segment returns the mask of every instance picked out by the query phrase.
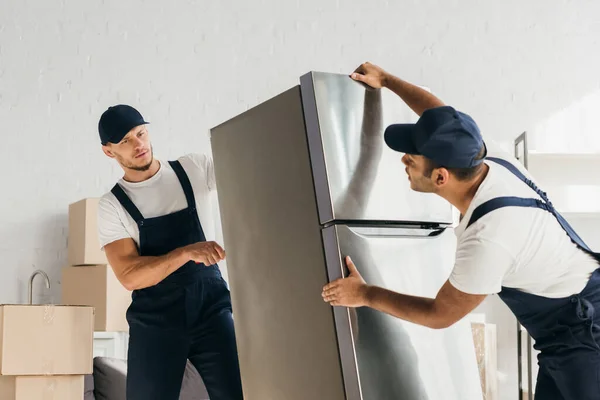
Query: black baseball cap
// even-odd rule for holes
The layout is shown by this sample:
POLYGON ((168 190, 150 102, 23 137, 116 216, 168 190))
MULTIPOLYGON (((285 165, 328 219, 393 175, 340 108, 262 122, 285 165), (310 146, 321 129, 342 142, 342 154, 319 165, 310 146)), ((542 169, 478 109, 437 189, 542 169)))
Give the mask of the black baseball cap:
POLYGON ((471 117, 447 105, 426 110, 415 124, 393 124, 387 127, 384 134, 386 144, 393 150, 409 154, 425 156, 438 164, 448 168, 469 168, 481 164, 487 153, 479 128, 471 117), (483 159, 476 159, 482 148, 485 148, 483 159))
POLYGON ((136 109, 128 105, 116 105, 108 108, 102 115, 99 121, 98 128, 101 142, 104 146, 108 143, 119 143, 131 129, 137 126, 145 124, 149 124, 136 109))

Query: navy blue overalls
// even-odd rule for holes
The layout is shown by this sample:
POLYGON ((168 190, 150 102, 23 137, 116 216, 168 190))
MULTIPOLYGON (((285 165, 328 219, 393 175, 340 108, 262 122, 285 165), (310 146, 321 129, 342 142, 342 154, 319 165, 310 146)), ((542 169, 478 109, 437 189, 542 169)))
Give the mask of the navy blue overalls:
MULTIPOLYGON (((126 315, 130 329, 128 357, 127 400, 178 400, 187 358, 191 361, 202 377, 211 400, 236 400, 243 399, 229 290, 217 265, 207 266, 190 261, 155 286, 133 291, 131 304, 126 315)), ((206 240, 196 209, 193 190, 187 175, 178 161, 169 161, 182 186, 187 202, 187 208, 167 215, 146 219, 118 184, 111 190, 138 225, 140 235, 139 252, 141 256, 162 256, 177 248, 206 240)))
MULTIPOLYGON (((600 266, 594 271, 585 288, 578 294, 562 298, 548 298, 527 293, 513 288, 503 287, 499 296, 511 310, 535 341, 534 349, 541 351, 538 357, 539 370, 535 393, 535 400, 600 400, 600 316, 596 309, 600 309, 600 266)), ((496 209, 509 206, 541 208, 554 215, 572 241, 581 249, 600 262, 600 254, 592 252, 566 221, 554 208, 547 195, 521 173, 515 166, 504 160, 491 157, 487 159, 505 167, 535 191, 542 199, 510 197, 501 197, 492 199, 482 204, 475 209, 466 228, 488 213, 496 209)))

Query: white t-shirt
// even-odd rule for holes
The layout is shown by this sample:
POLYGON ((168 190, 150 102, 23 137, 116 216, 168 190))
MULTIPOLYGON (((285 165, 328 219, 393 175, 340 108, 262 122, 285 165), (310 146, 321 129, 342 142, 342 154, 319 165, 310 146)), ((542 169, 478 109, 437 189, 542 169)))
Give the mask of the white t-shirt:
MULTIPOLYGON (((478 189, 471 204, 455 230, 457 238, 457 248, 455 265, 450 278, 450 283, 459 290, 472 294, 492 294, 500 292, 502 286, 519 289, 525 292, 552 298, 566 297, 580 292, 585 287, 591 273, 600 266, 593 258, 575 246, 552 214, 542 209, 519 207, 506 207, 494 210, 481 218, 467 229, 466 227, 474 210, 483 203, 493 198, 504 196, 513 196, 527 198, 540 198, 533 190, 503 166, 488 160, 489 173, 478 189)), ((488 143, 488 155, 506 160, 514 165, 530 179, 526 169, 514 158, 497 148, 492 142, 488 143)), ((550 202, 552 197, 549 192, 550 202)))
MULTIPOLYGON (((154 176, 142 182, 127 182, 122 179, 118 182, 145 219, 169 214, 187 208, 187 201, 182 187, 174 171, 168 163, 160 161, 160 168, 154 176)), ((198 216, 207 240, 215 240, 215 220, 213 216, 213 203, 216 199, 216 186, 212 158, 206 155, 196 154, 188 154, 178 159, 186 172, 193 188, 198 216)), ((123 207, 111 191, 100 197, 98 208, 98 231, 100 244, 103 249, 106 244, 124 238, 132 238, 139 245, 139 230, 135 221, 123 207)))

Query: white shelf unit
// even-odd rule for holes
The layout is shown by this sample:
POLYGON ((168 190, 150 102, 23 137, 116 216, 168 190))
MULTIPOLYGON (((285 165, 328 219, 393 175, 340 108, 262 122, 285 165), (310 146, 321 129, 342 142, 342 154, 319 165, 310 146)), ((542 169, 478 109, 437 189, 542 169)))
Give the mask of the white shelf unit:
POLYGON ((541 153, 533 151, 528 151, 528 169, 540 188, 546 192, 556 208, 565 218, 569 219, 569 217, 578 218, 600 219, 600 153, 541 153))
POLYGON ((126 360, 127 359, 128 343, 128 334, 125 332, 94 332, 93 351, 93 357, 108 357, 126 360))

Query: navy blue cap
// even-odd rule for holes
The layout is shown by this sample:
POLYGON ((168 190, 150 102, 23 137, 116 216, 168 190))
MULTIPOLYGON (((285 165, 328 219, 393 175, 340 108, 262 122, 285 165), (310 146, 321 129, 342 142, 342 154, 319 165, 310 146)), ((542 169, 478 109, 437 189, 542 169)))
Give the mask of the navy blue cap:
POLYGON ((99 121, 98 128, 101 142, 104 146, 108 143, 119 143, 129 131, 139 125, 148 124, 136 109, 127 105, 116 105, 108 108, 102 115, 99 121))
POLYGON ((439 165, 449 168, 468 168, 476 166, 483 162, 483 158, 478 160, 477 156, 485 145, 478 127, 474 120, 469 116, 449 106, 443 106, 426 110, 415 124, 394 124, 387 127, 384 134, 385 142, 391 149, 408 154, 421 155, 432 160, 439 165))

